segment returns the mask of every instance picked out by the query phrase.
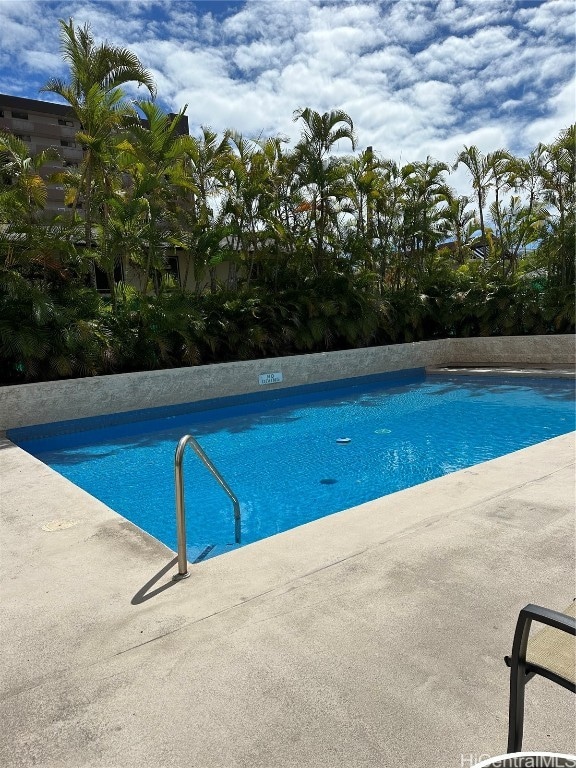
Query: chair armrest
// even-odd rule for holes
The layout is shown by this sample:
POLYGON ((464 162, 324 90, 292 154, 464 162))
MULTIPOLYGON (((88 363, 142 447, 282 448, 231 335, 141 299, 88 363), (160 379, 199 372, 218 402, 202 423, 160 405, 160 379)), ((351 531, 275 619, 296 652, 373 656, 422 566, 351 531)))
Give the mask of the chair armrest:
POLYGON ((520 611, 518 622, 522 619, 526 622, 528 620, 534 620, 540 623, 545 624, 573 635, 576 635, 576 618, 575 618, 564 613, 533 604, 529 604, 520 611))
MULTIPOLYGON (((512 647, 512 653, 504 659, 505 663, 514 670, 520 666, 524 670, 528 681, 536 672, 544 675, 566 687, 566 683, 571 690, 574 685, 574 672, 570 663, 566 666, 558 665, 550 662, 544 636, 549 640, 551 630, 557 630, 576 637, 576 618, 571 615, 532 604, 528 604, 520 611, 517 622, 512 647), (536 632, 534 636, 530 635, 532 620, 545 625, 549 628, 536 632)), ((572 615, 576 611, 576 603, 572 603, 566 610, 572 615)), ((565 654, 571 652, 562 646, 558 647, 565 654)), ((560 654, 559 659, 565 658, 560 654)))

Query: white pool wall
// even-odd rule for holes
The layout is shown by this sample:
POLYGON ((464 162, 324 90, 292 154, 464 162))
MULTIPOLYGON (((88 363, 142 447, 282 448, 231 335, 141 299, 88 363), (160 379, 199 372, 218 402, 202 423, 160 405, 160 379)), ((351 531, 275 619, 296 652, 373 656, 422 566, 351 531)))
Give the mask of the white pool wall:
POLYGON ((492 337, 437 340, 304 355, 94 377, 0 387, 0 433, 13 428, 184 403, 308 384, 423 367, 456 364, 496 365, 513 364, 572 367, 575 363, 575 335, 555 335, 550 336, 492 337), (268 373, 281 373, 283 382, 263 385, 259 383, 259 375, 268 373))

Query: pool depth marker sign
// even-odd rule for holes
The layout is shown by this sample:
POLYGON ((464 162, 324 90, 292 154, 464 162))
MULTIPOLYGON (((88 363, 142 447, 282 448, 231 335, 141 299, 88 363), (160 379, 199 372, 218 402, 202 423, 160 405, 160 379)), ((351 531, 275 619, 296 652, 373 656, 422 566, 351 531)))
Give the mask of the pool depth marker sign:
POLYGON ((276 372, 272 373, 265 373, 259 375, 259 385, 266 385, 270 384, 279 383, 283 381, 283 376, 281 372, 276 372))

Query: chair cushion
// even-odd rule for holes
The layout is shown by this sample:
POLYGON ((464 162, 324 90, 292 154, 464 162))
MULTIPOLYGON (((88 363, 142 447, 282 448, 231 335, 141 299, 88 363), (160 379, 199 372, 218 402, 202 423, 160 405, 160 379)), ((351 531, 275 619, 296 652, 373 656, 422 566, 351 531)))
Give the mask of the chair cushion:
MULTIPOLYGON (((529 637, 526 655, 528 665, 533 664, 545 668, 566 680, 576 684, 576 636, 555 628, 547 626, 529 637)), ((569 616, 576 617, 576 600, 562 612, 569 616)))

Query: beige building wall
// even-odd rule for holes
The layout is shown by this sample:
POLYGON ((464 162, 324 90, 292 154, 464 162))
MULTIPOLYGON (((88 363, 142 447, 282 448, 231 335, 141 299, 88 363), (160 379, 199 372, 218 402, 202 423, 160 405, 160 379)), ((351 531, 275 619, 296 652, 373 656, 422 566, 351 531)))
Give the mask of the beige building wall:
MULTIPOLYGON (((178 283, 192 293, 196 291, 201 292, 210 287, 210 276, 208 270, 198 278, 195 272, 193 263, 189 263, 189 257, 187 253, 183 252, 177 252, 171 257, 177 259, 178 283)), ((144 289, 144 273, 126 262, 123 266, 123 272, 125 281, 135 287, 141 293, 144 289)), ((218 282, 226 284, 229 278, 230 272, 230 264, 226 262, 217 265, 215 271, 215 277, 218 282)))

